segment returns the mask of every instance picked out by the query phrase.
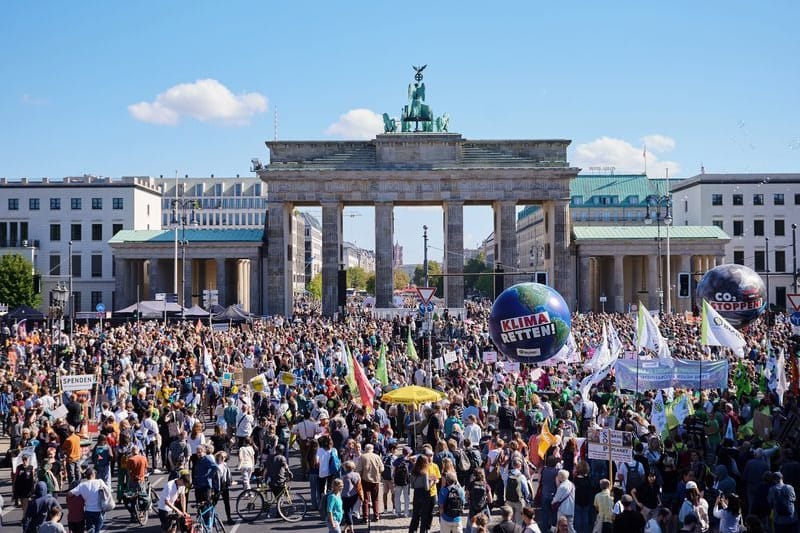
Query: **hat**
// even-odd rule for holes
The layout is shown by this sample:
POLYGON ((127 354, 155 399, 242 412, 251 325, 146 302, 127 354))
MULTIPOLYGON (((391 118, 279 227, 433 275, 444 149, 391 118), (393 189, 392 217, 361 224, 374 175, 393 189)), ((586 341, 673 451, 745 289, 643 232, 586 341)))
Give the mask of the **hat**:
POLYGON ((426 456, 433 456, 434 454, 432 449, 430 448, 425 448, 425 452, 424 452, 426 456))
POLYGON ((685 489, 688 490, 694 489, 697 490, 698 488, 698 486, 696 482, 694 481, 688 481, 686 484, 685 489))

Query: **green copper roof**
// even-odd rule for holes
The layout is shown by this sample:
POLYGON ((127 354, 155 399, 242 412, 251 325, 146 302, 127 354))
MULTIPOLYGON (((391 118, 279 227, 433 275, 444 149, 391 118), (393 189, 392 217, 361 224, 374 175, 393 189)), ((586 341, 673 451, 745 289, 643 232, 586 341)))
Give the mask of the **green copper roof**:
MULTIPOLYGON (((642 225, 640 226, 573 226, 572 230, 576 240, 587 239, 600 240, 604 239, 625 240, 646 239, 650 240, 658 238, 659 228, 655 225, 642 225)), ((710 239, 729 240, 730 238, 723 230, 715 226, 674 226, 669 229, 670 239, 710 239)), ((660 236, 666 239, 666 228, 663 224, 660 229, 660 236)))
MULTIPOLYGON (((261 242, 263 237, 263 229, 187 229, 178 231, 178 238, 192 242, 261 242)), ((161 243, 174 242, 175 236, 174 230, 121 230, 108 241, 110 244, 117 243, 145 242, 154 243, 161 243)))
MULTIPOLYGON (((667 194, 666 179, 651 179, 644 175, 595 175, 587 174, 576 176, 570 183, 571 207, 579 208, 592 207, 626 207, 647 206, 647 196, 667 194)), ((670 186, 679 183, 679 179, 670 179, 670 186)))

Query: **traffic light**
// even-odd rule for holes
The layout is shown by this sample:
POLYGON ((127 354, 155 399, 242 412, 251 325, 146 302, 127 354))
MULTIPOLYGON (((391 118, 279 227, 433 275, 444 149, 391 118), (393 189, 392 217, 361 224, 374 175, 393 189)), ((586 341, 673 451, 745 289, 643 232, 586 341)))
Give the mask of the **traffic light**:
POLYGON ((689 298, 691 290, 690 289, 690 273, 678 273, 678 298, 689 298))

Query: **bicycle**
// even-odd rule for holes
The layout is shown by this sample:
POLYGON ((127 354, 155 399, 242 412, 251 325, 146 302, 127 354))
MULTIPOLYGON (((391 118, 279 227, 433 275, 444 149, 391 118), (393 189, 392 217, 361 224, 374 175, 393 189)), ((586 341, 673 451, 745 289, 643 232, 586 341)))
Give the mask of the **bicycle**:
POLYGON ((270 517, 272 508, 276 507, 281 518, 287 522, 293 523, 301 521, 306 515, 306 500, 300 495, 292 492, 287 482, 280 491, 277 497, 270 486, 266 484, 260 484, 254 489, 244 490, 238 497, 236 501, 236 510, 238 515, 243 521, 248 523, 256 521, 265 513, 270 517))
POLYGON ((148 514, 151 510, 156 515, 155 503, 158 502, 158 497, 147 479, 145 481, 140 489, 127 489, 123 494, 123 500, 125 506, 139 525, 144 526, 148 519, 148 514))
POLYGON ((216 512, 216 499, 211 502, 206 502, 202 505, 197 506, 198 511, 196 517, 192 522, 191 533, 225 533, 225 529, 219 517, 216 512))

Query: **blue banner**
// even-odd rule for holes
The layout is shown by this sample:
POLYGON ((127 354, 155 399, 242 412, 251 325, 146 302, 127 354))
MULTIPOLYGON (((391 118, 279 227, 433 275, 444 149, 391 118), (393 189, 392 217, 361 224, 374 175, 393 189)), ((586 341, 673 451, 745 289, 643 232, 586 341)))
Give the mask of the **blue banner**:
POLYGON ((661 389, 666 389, 671 387, 697 389, 727 388, 729 366, 727 360, 708 361, 685 360, 674 358, 672 367, 664 359, 642 360, 617 360, 615 364, 615 377, 619 388, 639 392, 661 389))

